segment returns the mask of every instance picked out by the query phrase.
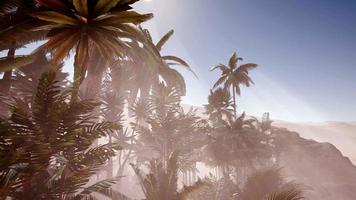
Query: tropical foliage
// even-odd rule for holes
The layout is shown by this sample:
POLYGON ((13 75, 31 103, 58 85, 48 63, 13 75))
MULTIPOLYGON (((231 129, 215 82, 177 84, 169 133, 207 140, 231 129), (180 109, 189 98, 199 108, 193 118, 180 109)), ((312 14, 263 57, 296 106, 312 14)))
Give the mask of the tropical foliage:
POLYGON ((220 69, 222 73, 210 91, 204 110, 186 107, 181 103, 186 91, 185 81, 177 66, 187 70, 196 76, 187 62, 175 55, 165 55, 162 50, 173 34, 173 29, 155 43, 148 29, 143 28, 142 23, 152 18, 153 14, 140 14, 131 7, 137 0, 2 0, 0 4, 0 50, 8 55, 0 60, 0 70, 3 74, 0 85, 0 199, 53 199, 80 200, 109 199, 118 200, 139 198, 149 200, 253 200, 294 200, 303 199, 302 192, 297 184, 285 181, 278 163, 279 154, 284 147, 276 137, 269 114, 265 113, 261 119, 243 113, 237 114, 237 96, 241 94, 241 85, 249 87, 254 84, 249 71, 258 67, 255 63, 240 64, 241 58, 234 52, 227 65, 219 64, 211 70, 220 69), (74 56, 73 81, 68 80, 68 74, 61 72, 65 62, 70 56, 74 56), (33 52, 27 55, 17 55, 19 49, 30 44, 37 46, 33 52), (199 178, 199 165, 209 172, 209 176, 199 178), (136 192, 129 193, 130 188, 136 192))
POLYGON ((2 159, 0 167, 1 181, 1 193, 3 197, 10 196, 14 199, 78 199, 91 196, 93 192, 98 192, 117 181, 113 179, 98 183, 88 187, 83 187, 88 183, 90 178, 108 159, 116 154, 121 148, 118 144, 106 144, 95 147, 91 147, 94 141, 122 127, 118 124, 109 122, 95 122, 95 116, 91 111, 100 104, 92 100, 80 101, 70 104, 68 102, 68 91, 63 91, 56 79, 56 75, 53 71, 43 74, 39 81, 35 96, 30 104, 26 104, 24 99, 15 99, 11 105, 12 113, 9 119, 1 120, 0 127, 1 133, 0 152, 2 159))

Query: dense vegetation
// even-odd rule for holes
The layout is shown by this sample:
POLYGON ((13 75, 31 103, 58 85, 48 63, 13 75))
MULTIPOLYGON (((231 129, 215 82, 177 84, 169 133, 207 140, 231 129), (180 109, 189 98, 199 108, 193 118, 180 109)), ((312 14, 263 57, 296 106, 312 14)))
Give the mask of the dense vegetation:
POLYGON ((285 180, 278 165, 279 148, 275 141, 274 129, 268 113, 260 119, 237 113, 237 96, 241 94, 241 86, 250 86, 253 82, 249 72, 257 67, 255 63, 240 64, 242 58, 235 52, 226 65, 220 64, 211 70, 220 69, 222 74, 213 86, 203 113, 196 109, 183 109, 181 98, 186 92, 184 78, 175 67, 182 67, 194 73, 184 59, 171 55, 161 55, 161 50, 172 35, 171 30, 155 44, 148 30, 141 27, 142 23, 152 18, 152 14, 139 14, 130 7, 136 0, 4 0, 0 4, 0 51, 7 51, 7 56, 0 59, 0 70, 3 74, 0 86, 1 97, 0 114, 0 199, 131 199, 124 189, 134 186, 148 200, 182 200, 186 199, 227 200, 295 200, 303 198, 298 185, 285 180), (74 55, 73 80, 68 80, 68 75, 62 72, 63 61, 74 55), (42 44, 29 55, 17 55, 16 50, 32 43, 42 44), (136 176, 140 186, 135 185, 122 187, 119 182, 126 176, 136 176), (209 175, 200 178, 196 176, 198 163, 203 163, 209 175))

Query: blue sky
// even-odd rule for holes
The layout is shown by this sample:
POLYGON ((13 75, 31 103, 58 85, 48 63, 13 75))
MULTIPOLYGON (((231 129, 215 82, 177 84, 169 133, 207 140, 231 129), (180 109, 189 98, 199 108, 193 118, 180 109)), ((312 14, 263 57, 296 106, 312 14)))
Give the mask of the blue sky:
POLYGON ((242 88, 242 95, 238 100, 239 110, 254 115, 260 115, 268 110, 274 118, 292 121, 356 121, 356 1, 350 0, 258 0, 150 0, 137 3, 136 8, 142 12, 152 12, 156 15, 152 21, 145 24, 157 39, 170 29, 175 29, 175 35, 165 49, 165 53, 178 55, 188 61, 199 76, 199 81, 188 73, 183 72, 186 78, 188 92, 183 102, 199 106, 206 103, 206 97, 215 80, 219 76, 218 72, 209 72, 210 67, 221 62, 226 63, 232 52, 236 51, 248 62, 254 62, 261 66, 251 74, 256 84, 250 88, 242 88))
MULTIPOLYGON (((356 0, 218 0, 143 0, 135 4, 135 8, 141 12, 151 12, 155 15, 154 19, 144 24, 151 32, 155 41, 171 29, 175 29, 175 35, 164 48, 165 54, 177 55, 185 59, 198 75, 198 79, 188 72, 181 70, 186 79, 187 87, 187 94, 182 101, 189 105, 201 106, 206 103, 210 88, 220 75, 218 71, 214 72, 208 71, 211 67, 219 63, 226 63, 231 55, 235 50, 247 62, 253 62, 259 64, 259 68, 250 73, 256 85, 249 88, 242 88, 242 96, 238 98, 238 112, 246 111, 250 115, 260 116, 264 112, 270 112, 273 119, 309 122, 334 121, 356 121, 356 0)), ((73 59, 66 61, 65 70, 71 72, 73 59)), ((19 54, 30 51, 35 47, 31 45, 26 50, 19 50, 19 54)), ((0 52, 2 56, 7 52, 0 52)))

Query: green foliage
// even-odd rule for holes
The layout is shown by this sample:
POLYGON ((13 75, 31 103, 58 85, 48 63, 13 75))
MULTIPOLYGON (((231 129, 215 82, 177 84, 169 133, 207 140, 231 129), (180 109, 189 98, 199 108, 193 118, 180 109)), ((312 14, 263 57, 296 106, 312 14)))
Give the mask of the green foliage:
MULTIPOLYGON (((14 199, 64 199, 77 198, 76 194, 81 191, 88 182, 91 176, 95 174, 106 161, 122 148, 116 144, 107 144, 92 148, 93 142, 101 137, 106 136, 112 132, 121 128, 118 124, 110 122, 97 122, 93 110, 100 104, 91 100, 87 100, 69 103, 69 93, 62 90, 54 72, 43 73, 39 81, 36 94, 26 111, 22 108, 21 99, 14 101, 12 105, 12 116, 8 119, 2 119, 0 123, 0 154, 2 158, 0 165, 2 196, 10 196, 14 199)), ((114 181, 104 181, 86 189, 84 194, 88 196, 96 189, 101 188, 108 188, 114 181)))
POLYGON ((206 162, 214 166, 220 166, 227 165, 234 166, 238 168, 243 167, 252 167, 256 164, 269 163, 268 161, 272 159, 272 153, 271 135, 256 130, 254 123, 255 123, 255 119, 251 118, 247 120, 244 112, 242 115, 235 120, 233 119, 223 120, 223 126, 217 127, 213 127, 211 130, 211 139, 206 149, 207 153, 206 162))
POLYGON ((140 169, 136 166, 132 165, 135 172, 139 179, 142 189, 147 200, 163 200, 167 199, 174 200, 188 200, 189 195, 205 186, 206 186, 205 182, 199 180, 194 184, 190 186, 184 186, 181 191, 177 191, 178 171, 178 156, 176 153, 172 153, 170 156, 166 166, 160 161, 156 159, 151 161, 149 165, 150 173, 146 175, 142 173, 140 169))
POLYGON ((182 170, 196 167, 192 167, 198 159, 199 154, 199 150, 204 144, 204 140, 201 138, 205 136, 202 129, 203 125, 196 114, 194 109, 186 112, 180 107, 180 96, 174 87, 172 88, 161 83, 153 89, 153 91, 147 102, 141 101, 132 110, 137 119, 137 123, 132 124, 138 136, 139 148, 137 153, 139 160, 147 161, 153 158, 160 158, 161 162, 165 163, 168 161, 168 157, 174 152, 179 152, 180 156, 179 163, 182 170), (195 151, 196 155, 192 155, 193 151, 195 151))
POLYGON ((111 188, 121 177, 111 177, 113 170, 113 157, 119 152, 119 174, 123 173, 127 162, 136 161, 137 165, 132 165, 147 200, 183 200, 191 198, 209 200, 221 199, 262 200, 294 200, 303 199, 299 188, 292 184, 285 184, 278 168, 265 169, 249 176, 245 183, 238 170, 251 170, 270 164, 273 156, 273 146, 270 132, 272 123, 267 113, 260 123, 255 117, 247 118, 244 112, 239 118, 236 113, 236 95, 241 95, 240 87, 254 84, 249 73, 258 64, 250 63, 238 65, 242 59, 234 52, 227 65, 219 64, 211 70, 220 69, 222 73, 212 89, 205 107, 209 120, 204 120, 197 115, 195 110, 184 111, 181 105, 181 97, 187 92, 184 78, 174 66, 180 66, 195 74, 185 60, 173 55, 162 55, 162 49, 175 32, 170 30, 155 44, 148 30, 142 28, 140 24, 152 18, 152 14, 140 14, 130 9, 137 0, 73 0, 69 1, 55 0, 2 0, 0 4, 0 50, 9 50, 8 56, 0 59, 0 72, 10 71, 11 93, 21 97, 4 97, 11 108, 11 116, 0 119, 0 198, 23 199, 97 199, 97 194, 116 200, 131 199, 111 188), (192 185, 178 189, 178 172, 195 171, 198 160, 222 170, 223 177, 200 179, 192 185), (79 100, 79 90, 101 89, 102 75, 109 65, 108 79, 101 103, 88 99, 79 100), (74 81, 72 90, 67 90, 66 76, 60 70, 63 61, 74 50, 74 81), (46 41, 35 52, 25 56, 15 55, 15 50, 27 44, 40 41, 46 41), (105 165, 109 178, 92 183, 92 179, 105 165), (129 115, 134 121, 128 121, 125 131, 119 124, 123 121, 126 105, 130 110, 129 115), (86 76, 95 76, 95 83, 90 79, 83 88, 78 88, 86 76), (139 164, 146 164, 150 170, 149 174, 142 173, 139 164), (107 144, 94 145, 101 137, 110 139, 107 144), (122 147, 128 149, 122 155, 122 147))
POLYGON ((232 119, 233 115, 233 106, 230 93, 227 91, 221 88, 218 89, 214 91, 212 90, 211 89, 209 97, 208 95, 208 103, 205 107, 205 114, 209 114, 209 120, 211 120, 214 124, 214 126, 219 126, 219 122, 221 124, 224 118, 225 119, 232 119))
POLYGON ((292 184, 293 185, 288 185, 278 191, 273 193, 267 197, 267 200, 300 200, 305 199, 302 194, 302 192, 297 186, 292 184))
POLYGON ((256 172, 249 176, 240 195, 241 200, 255 200, 259 199, 261 200, 263 199, 269 194, 280 189, 283 185, 285 181, 281 174, 281 169, 277 167, 271 167, 269 168, 260 170, 256 172))

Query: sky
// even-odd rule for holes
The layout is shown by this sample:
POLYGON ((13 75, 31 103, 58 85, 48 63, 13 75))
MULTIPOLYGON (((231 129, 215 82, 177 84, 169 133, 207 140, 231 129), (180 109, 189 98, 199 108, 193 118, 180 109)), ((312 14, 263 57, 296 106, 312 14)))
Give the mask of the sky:
POLYGON ((242 87, 242 93, 238 100, 238 111, 252 115, 259 116, 266 112, 270 112, 272 118, 280 120, 307 122, 338 121, 356 121, 356 1, 351 0, 220 0, 146 0, 136 4, 134 8, 141 12, 151 13, 155 15, 154 19, 144 24, 151 32, 156 42, 163 35, 171 29, 175 29, 175 34, 164 49, 165 54, 177 55, 187 61, 198 75, 198 80, 191 74, 181 70, 186 79, 187 87, 187 95, 183 99, 184 103, 197 106, 201 106, 207 103, 207 98, 210 89, 219 76, 220 72, 210 72, 211 67, 220 63, 227 63, 230 56, 235 51, 247 62, 257 63, 259 67, 250 74, 256 85, 249 88, 242 87))
MULTIPOLYGON (((229 58, 235 50, 246 62, 253 62, 260 66, 250 74, 255 83, 251 88, 242 87, 242 92, 237 101, 238 109, 240 113, 244 111, 249 115, 260 116, 265 112, 270 112, 272 119, 299 122, 356 121, 356 0, 218 0, 142 0, 134 5, 134 9, 142 13, 153 13, 155 17, 142 26, 148 28, 156 41, 168 31, 174 28, 175 34, 163 49, 164 55, 176 55, 187 61, 198 76, 198 79, 185 70, 180 70, 186 79, 187 93, 182 103, 200 107, 207 103, 207 97, 211 88, 220 75, 220 71, 210 72, 210 68, 220 63, 227 64, 229 58)), ((65 71, 72 72, 73 57, 65 63, 65 71)), ((27 49, 20 50, 19 53, 28 53, 36 47, 30 45, 27 49)), ((3 57, 6 52, 0 52, 3 57)))

